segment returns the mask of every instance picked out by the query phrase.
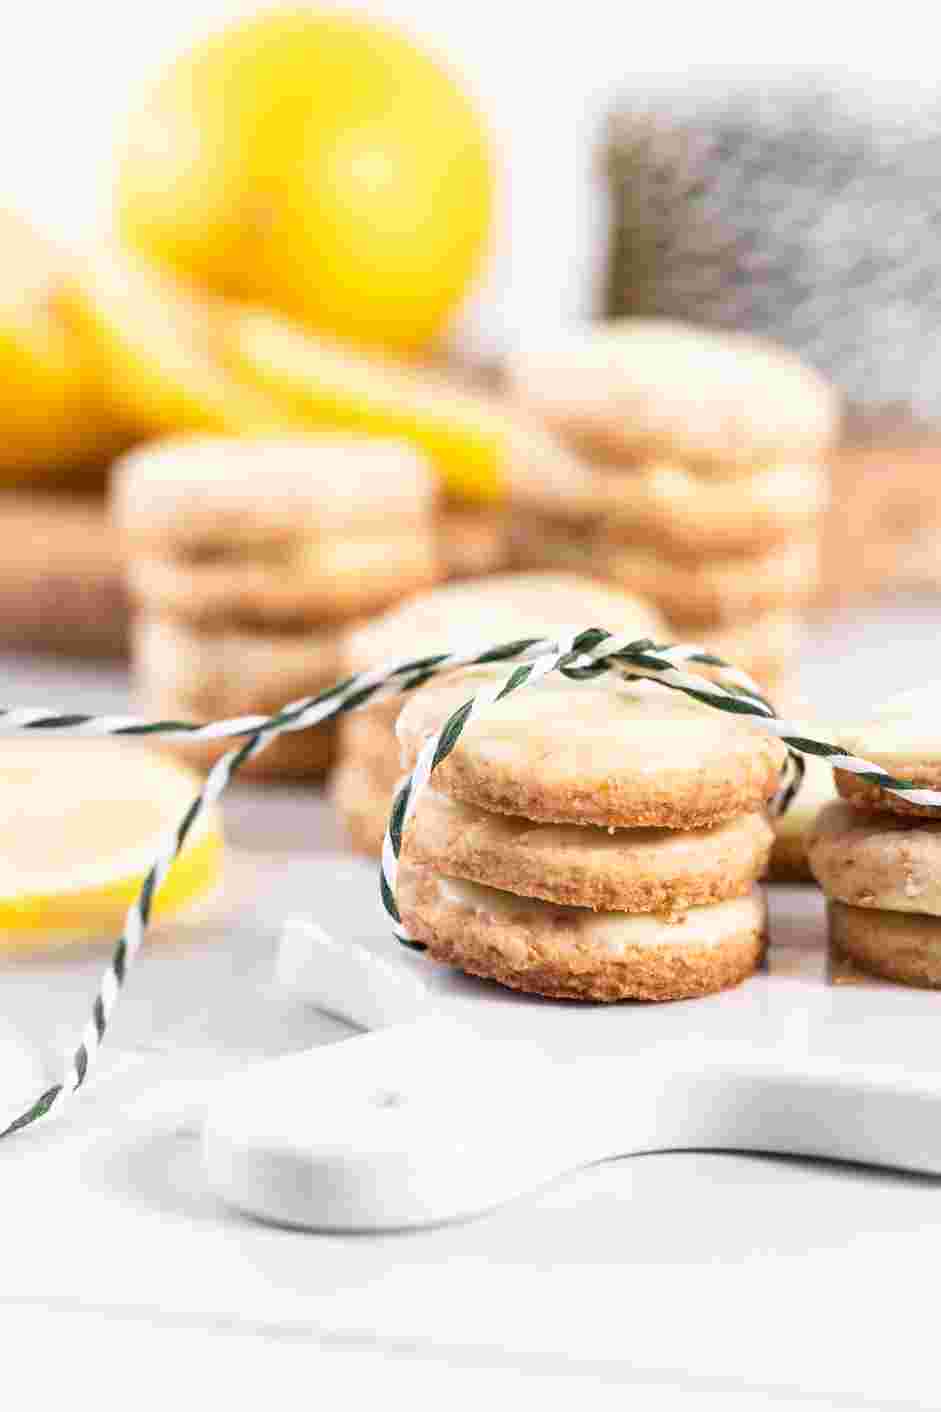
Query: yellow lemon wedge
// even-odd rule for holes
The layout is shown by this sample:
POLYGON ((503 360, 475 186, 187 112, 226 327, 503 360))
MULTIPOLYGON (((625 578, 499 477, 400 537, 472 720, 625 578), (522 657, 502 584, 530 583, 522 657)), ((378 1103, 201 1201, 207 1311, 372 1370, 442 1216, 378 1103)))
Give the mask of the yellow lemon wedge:
MULTIPOLYGON (((199 777, 189 769, 138 744, 110 739, 94 740, 24 737, 0 740, 0 796, 8 826, 0 846, 0 948, 8 950, 118 938, 127 911, 169 833, 176 828, 200 788, 199 777)), ((208 896, 220 882, 223 850, 220 816, 211 809, 203 813, 155 896, 151 918, 166 922, 208 896)))
POLYGON ((222 434, 272 434, 292 428, 287 414, 255 388, 241 384, 217 357, 217 306, 213 300, 131 256, 104 249, 89 257, 60 285, 56 307, 85 346, 90 361, 94 362, 120 413, 137 435, 148 436, 192 431, 222 434))
POLYGON ((284 404, 290 415, 311 428, 340 430, 409 442, 426 455, 437 472, 444 492, 459 502, 489 504, 503 502, 509 487, 509 464, 516 427, 497 399, 467 389, 435 372, 360 353, 315 336, 281 318, 263 311, 230 306, 220 318, 222 352, 235 373, 254 383, 268 397, 284 404))
POLYGON ((68 269, 67 258, 15 214, 0 209, 0 417, 4 434, 0 444, 0 486, 76 480, 87 472, 99 472, 110 456, 128 442, 109 416, 106 401, 81 344, 53 308, 57 290, 68 269))

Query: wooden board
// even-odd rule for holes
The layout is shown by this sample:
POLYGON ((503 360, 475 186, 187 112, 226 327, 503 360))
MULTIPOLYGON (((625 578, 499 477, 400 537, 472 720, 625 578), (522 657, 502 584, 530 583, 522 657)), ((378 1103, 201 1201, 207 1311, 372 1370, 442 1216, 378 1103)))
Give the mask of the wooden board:
POLYGON ((0 644, 8 647, 33 649, 83 657, 122 657, 127 650, 128 606, 124 583, 123 558, 117 534, 110 525, 104 499, 60 494, 0 493, 0 644))

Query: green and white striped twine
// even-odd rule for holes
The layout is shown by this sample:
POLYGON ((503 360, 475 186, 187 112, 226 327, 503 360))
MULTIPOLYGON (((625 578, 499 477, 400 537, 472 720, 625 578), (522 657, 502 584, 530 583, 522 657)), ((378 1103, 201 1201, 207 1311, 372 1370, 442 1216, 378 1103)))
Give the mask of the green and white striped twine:
POLYGON ((517 663, 505 679, 489 682, 457 709, 421 750, 415 766, 396 794, 383 849, 380 877, 381 897, 399 942, 422 950, 405 932, 394 896, 404 828, 435 767, 452 752, 466 726, 484 707, 556 671, 575 682, 611 673, 623 678, 647 678, 725 712, 751 717, 788 746, 790 760, 774 807, 786 809, 803 778, 802 754, 816 755, 916 804, 941 808, 941 793, 895 778, 876 765, 843 752, 838 746, 813 738, 779 717, 748 676, 699 647, 690 645, 659 646, 648 639, 629 640, 592 627, 559 640, 523 638, 471 652, 433 654, 359 673, 314 696, 297 701, 271 716, 249 716, 203 725, 179 721, 143 721, 136 718, 0 708, 0 735, 47 732, 82 736, 210 740, 235 738, 241 741, 215 763, 201 790, 156 859, 126 917, 125 928, 101 982, 88 1023, 59 1083, 52 1085, 0 1131, 0 1138, 9 1136, 59 1108, 89 1079, 125 980, 146 933, 154 896, 202 812, 218 800, 235 771, 280 735, 304 729, 416 688, 435 676, 462 667, 517 663), (715 669, 716 680, 684 673, 677 665, 690 663, 715 669))

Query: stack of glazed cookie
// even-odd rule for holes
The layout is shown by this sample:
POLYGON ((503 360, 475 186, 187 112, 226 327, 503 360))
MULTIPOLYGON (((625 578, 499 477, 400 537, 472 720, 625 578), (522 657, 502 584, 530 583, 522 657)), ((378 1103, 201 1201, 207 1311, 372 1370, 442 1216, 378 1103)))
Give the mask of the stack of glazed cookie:
MULTIPOLYGON (((597 626, 663 641, 666 625, 653 607, 621 591, 573 574, 537 572, 499 575, 489 579, 441 585, 368 622, 353 626, 345 636, 342 674, 347 675, 406 658, 444 650, 478 649, 490 642, 521 637, 540 637, 597 626)), ((331 779, 333 797, 354 848, 365 853, 379 855, 396 787, 402 773, 394 726, 403 704, 399 696, 343 717, 339 725, 338 764, 331 779)))
POLYGON ((667 617, 676 639, 701 641, 772 689, 797 659, 801 614, 817 588, 819 534, 829 488, 824 460, 837 428, 837 405, 830 387, 814 372, 785 351, 748 337, 655 320, 631 319, 575 334, 554 351, 518 354, 508 373, 516 399, 588 459, 596 474, 594 505, 568 506, 558 497, 514 529, 515 552, 521 566, 565 566, 598 576, 652 599, 667 617))
MULTIPOLYGON (((833 773, 841 799, 826 806, 816 819, 807 844, 810 867, 827 897, 831 943, 836 951, 869 973, 914 986, 941 987, 941 811, 888 793, 872 781, 838 769, 833 773)), ((896 778, 930 789, 941 789, 941 733, 938 728, 941 689, 935 686, 895 699, 864 725, 840 730, 836 741, 846 750, 885 769, 896 778)))
MULTIPOLYGON (((765 868, 772 837, 765 810, 785 757, 784 747, 754 725, 649 682, 571 682, 556 673, 481 710, 465 727, 454 749, 437 768, 407 827, 396 900, 406 928, 436 959, 522 991, 553 997, 590 1000, 668 1000, 700 996, 737 984, 757 969, 765 945, 765 905, 756 881, 765 868)), ((404 708, 397 727, 404 758, 412 766, 426 740, 482 685, 506 678, 505 670, 475 669, 424 688, 404 708)))
MULTIPOLYGON (((192 438, 153 443, 129 454, 117 467, 113 483, 113 512, 127 547, 130 588, 136 611, 132 650, 137 689, 149 714, 196 721, 270 712, 335 683, 341 677, 341 638, 350 620, 373 613, 438 579, 439 564, 433 515, 435 486, 423 460, 406 446, 363 439, 275 440, 192 438)), ((248 765, 259 774, 321 774, 332 756, 332 732, 321 728, 283 736, 248 765)), ((215 759, 226 746, 191 743, 173 748, 202 764, 215 759)))

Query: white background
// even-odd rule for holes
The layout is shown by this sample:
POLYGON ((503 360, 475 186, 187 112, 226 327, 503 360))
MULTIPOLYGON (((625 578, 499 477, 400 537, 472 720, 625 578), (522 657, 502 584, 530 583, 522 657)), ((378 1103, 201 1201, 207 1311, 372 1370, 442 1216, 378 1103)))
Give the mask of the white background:
MULTIPOLYGON (((938 64, 936 7, 916 0, 899 0, 888 8, 839 0, 798 0, 783 7, 728 1, 678 0, 662 5, 626 0, 582 0, 572 5, 510 0, 356 0, 347 6, 399 19, 459 64, 477 91, 502 141, 506 164, 502 213, 491 279, 465 320, 488 345, 583 312, 590 308, 603 224, 591 170, 593 145, 603 115, 618 89, 630 92, 655 75, 682 75, 691 69, 752 65, 784 69, 813 66, 866 75, 913 77, 934 85, 938 64)), ((0 198, 31 213, 45 229, 74 240, 91 230, 107 205, 108 161, 123 115, 143 82, 188 41, 227 18, 259 8, 239 0, 162 0, 153 4, 122 0, 5 0, 0 50, 0 198)))

